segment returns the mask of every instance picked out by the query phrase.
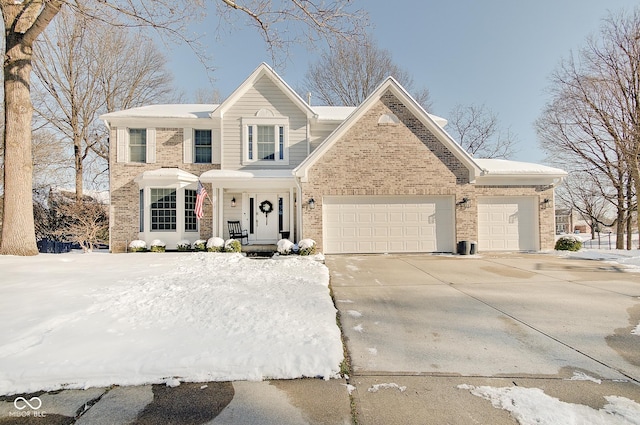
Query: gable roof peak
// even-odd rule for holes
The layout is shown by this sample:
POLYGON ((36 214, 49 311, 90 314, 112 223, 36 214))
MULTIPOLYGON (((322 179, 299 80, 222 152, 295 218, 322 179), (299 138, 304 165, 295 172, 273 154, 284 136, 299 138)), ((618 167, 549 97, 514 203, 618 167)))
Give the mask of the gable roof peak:
POLYGON ((304 181, 308 178, 308 171, 351 127, 358 120, 378 102, 379 102, 388 91, 415 117, 464 165, 469 170, 469 181, 474 182, 477 176, 482 173, 482 169, 474 160, 439 124, 436 117, 429 114, 406 90, 395 78, 389 76, 321 143, 305 160, 294 169, 294 174, 304 181))
POLYGON ((212 117, 222 117, 227 110, 263 77, 267 77, 302 111, 309 117, 317 116, 312 109, 282 78, 271 66, 262 61, 258 66, 243 82, 240 86, 235 89, 227 99, 225 99, 217 109, 213 112, 212 117))

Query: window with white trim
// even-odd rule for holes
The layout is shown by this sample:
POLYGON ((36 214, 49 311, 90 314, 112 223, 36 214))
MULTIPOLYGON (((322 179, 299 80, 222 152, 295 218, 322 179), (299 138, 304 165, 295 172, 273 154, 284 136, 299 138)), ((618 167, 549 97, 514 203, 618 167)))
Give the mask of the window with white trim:
POLYGON ((204 130, 194 129, 194 163, 212 163, 212 130, 204 130))
POLYGON ((243 120, 244 152, 243 163, 257 163, 264 162, 288 164, 288 119, 284 118, 274 118, 262 119, 257 118, 243 120))
POLYGON ((185 231, 194 232, 198 230, 197 219, 195 214, 196 196, 196 190, 189 189, 185 189, 185 206, 184 210, 185 218, 185 231))
POLYGON ((158 188, 151 188, 151 204, 150 208, 151 216, 151 231, 175 231, 177 227, 177 204, 176 189, 158 188))
POLYGON ((129 131, 129 162, 134 162, 143 163, 147 162, 147 133, 146 129, 138 129, 131 128, 129 131))

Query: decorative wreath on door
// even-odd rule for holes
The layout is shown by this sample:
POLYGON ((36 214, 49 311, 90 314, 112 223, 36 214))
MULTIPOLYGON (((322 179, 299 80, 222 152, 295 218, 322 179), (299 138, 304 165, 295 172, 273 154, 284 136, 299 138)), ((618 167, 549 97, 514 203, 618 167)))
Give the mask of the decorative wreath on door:
POLYGON ((262 202, 261 202, 259 206, 260 211, 265 214, 265 224, 268 223, 268 216, 273 210, 273 205, 270 201, 266 200, 262 202))
POLYGON ((270 214, 273 210, 273 205, 270 201, 266 200, 262 202, 261 202, 259 207, 260 211, 266 215, 270 214))

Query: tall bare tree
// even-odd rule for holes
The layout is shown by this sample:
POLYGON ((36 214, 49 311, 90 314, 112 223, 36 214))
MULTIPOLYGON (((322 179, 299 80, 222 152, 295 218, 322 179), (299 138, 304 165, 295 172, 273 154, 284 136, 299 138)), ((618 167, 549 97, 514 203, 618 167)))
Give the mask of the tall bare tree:
POLYGON ((616 191, 611 188, 606 179, 600 180, 600 174, 583 171, 572 171, 568 176, 559 186, 556 191, 559 203, 567 206, 578 213, 581 218, 590 226, 592 238, 594 238, 596 229, 604 227, 611 227, 616 225, 616 220, 610 216, 611 211, 615 210, 616 191), (604 192, 607 196, 602 196, 604 192))
POLYGON ((394 63, 391 52, 378 46, 373 38, 369 36, 364 41, 358 40, 340 40, 327 51, 323 53, 318 61, 310 65, 305 76, 304 89, 319 99, 324 104, 334 106, 357 106, 383 82, 385 78, 392 76, 410 92, 416 100, 427 110, 431 108, 429 92, 426 88, 415 90, 413 77, 406 71, 394 63))
POLYGON ((479 158, 508 158, 516 152, 517 139, 510 129, 501 129, 497 115, 484 105, 472 105, 468 106, 456 105, 449 114, 447 129, 466 151, 479 158))
MULTIPOLYGON (((4 222, 0 244, 0 254, 27 255, 37 255, 31 197, 32 174, 31 149, 31 124, 33 113, 30 92, 34 43, 63 7, 68 7, 95 20, 123 26, 146 26, 162 32, 170 38, 187 43, 197 50, 196 40, 190 39, 184 34, 191 34, 188 25, 194 18, 203 17, 206 4, 205 0, 156 0, 151 3, 140 0, 0 0, 0 11, 3 17, 5 33, 4 88, 5 121, 4 140, 4 222)), ((217 5, 218 11, 225 18, 231 18, 235 12, 246 19, 245 24, 255 26, 271 49, 286 47, 287 42, 299 41, 301 31, 312 41, 321 38, 327 39, 337 36, 351 36, 360 33, 365 16, 361 11, 348 9, 349 0, 335 0, 329 3, 319 3, 306 0, 250 0, 246 2, 237 0, 211 0, 217 5), (291 31, 294 26, 300 31, 291 31)))
MULTIPOLYGON (((624 235, 637 201, 637 195, 640 189, 640 172, 639 166, 640 140, 640 8, 630 12, 624 11, 605 18, 599 35, 589 39, 577 55, 563 61, 552 77, 551 99, 537 123, 537 127, 542 146, 549 154, 550 160, 567 168, 576 167, 580 169, 585 167, 606 179, 615 192, 617 248, 622 249, 625 244, 624 235)), ((630 241, 626 246, 630 250, 630 241)))
POLYGON ((34 101, 36 118, 73 146, 75 177, 76 201, 82 200, 85 172, 85 162, 101 160, 102 166, 93 167, 106 170, 108 161, 108 136, 104 127, 97 118, 102 113, 168 100, 172 92, 172 77, 165 67, 166 59, 156 48, 152 41, 138 31, 134 32, 127 28, 116 31, 106 23, 93 21, 85 16, 62 10, 34 48, 34 101))

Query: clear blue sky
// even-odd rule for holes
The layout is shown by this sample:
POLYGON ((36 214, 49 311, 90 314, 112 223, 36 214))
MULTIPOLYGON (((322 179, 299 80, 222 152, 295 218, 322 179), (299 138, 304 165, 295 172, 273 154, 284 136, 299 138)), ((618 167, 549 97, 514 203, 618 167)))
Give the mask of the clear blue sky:
MULTIPOLYGON (((609 13, 640 6, 640 1, 626 0, 543 0, 524 2, 515 0, 451 0, 436 2, 425 0, 390 1, 374 0, 356 0, 356 4, 370 13, 370 31, 380 46, 391 51, 395 62, 413 75, 415 86, 429 88, 433 105, 432 112, 445 118, 456 104, 484 104, 497 113, 502 127, 509 127, 517 135, 519 152, 511 159, 544 163, 544 153, 539 149, 533 123, 539 116, 548 97, 545 91, 549 84, 549 77, 561 59, 583 46, 588 36, 598 33, 603 19, 609 13)), ((225 96, 238 86, 261 62, 271 63, 271 58, 258 34, 239 25, 221 32, 217 31, 218 18, 212 14, 205 22, 193 30, 207 33, 206 44, 214 66, 215 87, 225 96)), ((188 98, 199 88, 210 87, 206 73, 195 56, 185 48, 177 48, 167 53, 170 58, 168 65, 174 74, 177 88, 183 90, 188 98)), ((318 53, 300 48, 292 49, 287 67, 276 69, 293 88, 301 87, 308 65, 318 59, 318 53)))

